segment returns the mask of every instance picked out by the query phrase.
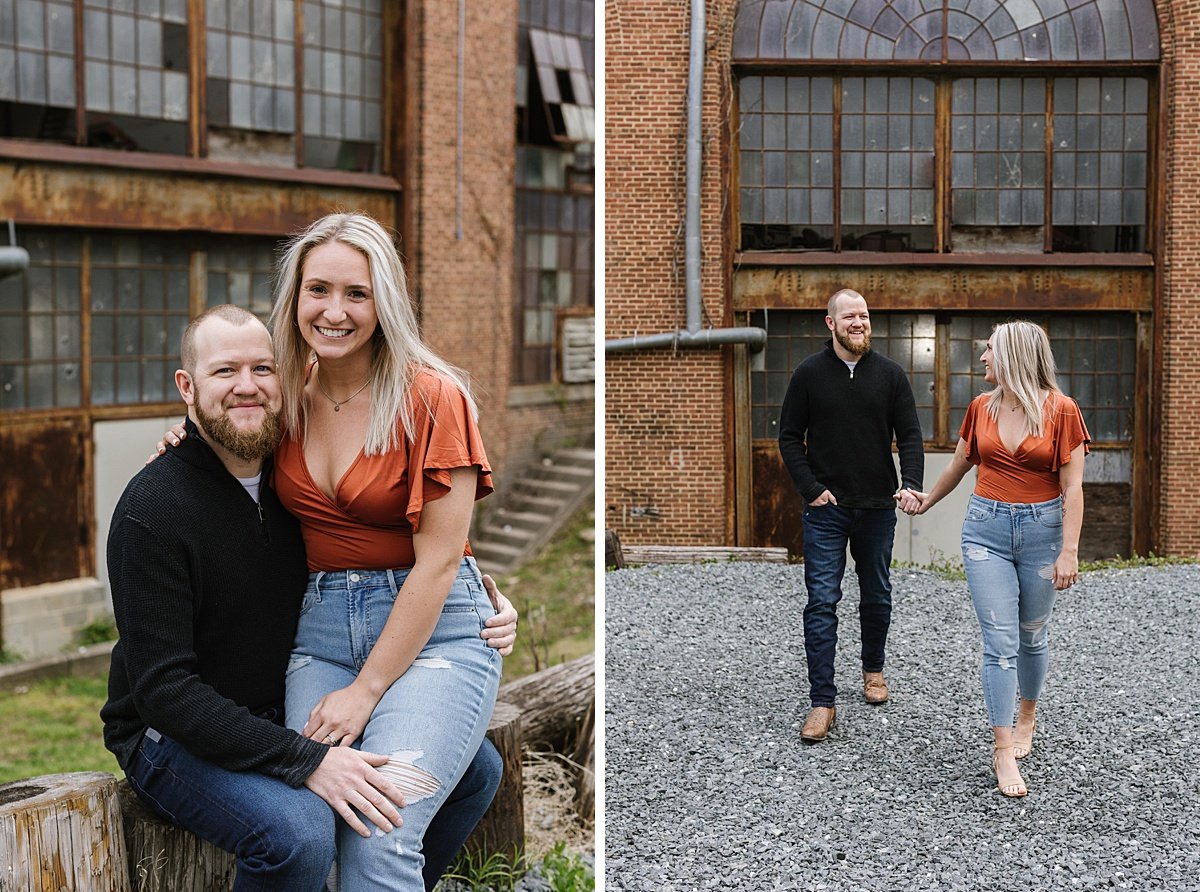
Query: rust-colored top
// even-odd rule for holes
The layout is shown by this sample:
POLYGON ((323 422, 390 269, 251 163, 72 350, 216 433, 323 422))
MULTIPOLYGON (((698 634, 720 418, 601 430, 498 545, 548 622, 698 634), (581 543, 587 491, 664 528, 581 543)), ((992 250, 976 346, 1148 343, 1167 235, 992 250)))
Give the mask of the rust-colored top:
POLYGON ((1072 451, 1082 443, 1087 453, 1090 438, 1077 403, 1061 393, 1051 393, 1043 405, 1044 435, 1040 438, 1026 437, 1012 454, 1001 442, 997 423, 989 415, 987 409, 988 394, 979 395, 970 404, 959 433, 966 446, 966 459, 979 467, 975 491, 981 497, 1003 502, 1025 504, 1049 501, 1060 495, 1059 468, 1070 461, 1072 451))
MULTIPOLYGON (((478 428, 462 393, 453 382, 431 372, 421 372, 415 380, 414 437, 398 450, 368 457, 361 450, 335 486, 333 500, 324 493, 310 475, 299 439, 288 434, 275 453, 274 486, 281 501, 300 521, 310 571, 345 569, 395 569, 411 567, 416 560, 412 542, 424 505, 449 493, 451 469, 474 466, 480 468, 475 498, 479 500, 493 491, 490 469, 478 428)), ((471 555, 469 544, 464 542, 464 555, 471 555)))

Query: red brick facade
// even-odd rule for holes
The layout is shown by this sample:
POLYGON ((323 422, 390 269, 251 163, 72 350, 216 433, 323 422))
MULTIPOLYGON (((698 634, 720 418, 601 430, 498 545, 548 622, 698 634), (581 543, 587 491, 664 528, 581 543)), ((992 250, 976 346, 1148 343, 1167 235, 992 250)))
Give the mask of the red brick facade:
MULTIPOLYGON (((606 22, 606 219, 605 295, 607 339, 671 331, 683 326, 683 245, 684 153, 689 15, 686 4, 609 5, 606 22)), ((608 355, 606 363, 606 524, 631 543, 732 544, 741 521, 734 511, 733 350, 727 347, 675 352, 660 349, 608 355)), ((1139 448, 1150 452, 1152 546, 1162 554, 1200 554, 1200 480, 1194 471, 1200 454, 1200 417, 1192 408, 1200 378, 1192 344, 1200 325, 1200 251, 1191 235, 1200 225, 1200 55, 1200 2, 1158 3, 1162 58, 1159 79, 1162 144, 1156 178, 1164 203, 1162 237, 1156 249, 1156 343, 1151 350, 1151 431, 1139 448)), ((731 315, 734 230, 728 208, 730 169, 730 45, 735 2, 709 2, 704 114, 703 257, 704 326, 743 325, 731 315)))

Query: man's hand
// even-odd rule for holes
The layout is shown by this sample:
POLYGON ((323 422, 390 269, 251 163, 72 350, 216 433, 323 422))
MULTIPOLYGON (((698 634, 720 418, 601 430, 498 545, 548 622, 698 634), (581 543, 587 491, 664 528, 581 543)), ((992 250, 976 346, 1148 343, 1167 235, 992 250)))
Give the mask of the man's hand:
POLYGON ((900 489, 893 497, 898 503, 901 510, 909 516, 915 516, 925 513, 927 494, 909 489, 900 489))
POLYGON ((827 488, 815 499, 810 503, 810 507, 820 507, 828 504, 837 505, 837 500, 827 488))
POLYGON ((493 578, 489 575, 483 575, 482 580, 490 600, 497 614, 485 621, 485 628, 481 631, 481 635, 490 647, 498 649, 502 658, 512 653, 516 638, 518 614, 512 604, 499 590, 493 578))
POLYGON ((404 807, 405 802, 400 792, 377 768, 388 763, 388 756, 363 752, 344 747, 331 747, 317 768, 306 780, 305 786, 325 801, 361 836, 369 838, 372 833, 355 812, 359 812, 382 831, 386 833, 403 824, 397 807, 404 807))

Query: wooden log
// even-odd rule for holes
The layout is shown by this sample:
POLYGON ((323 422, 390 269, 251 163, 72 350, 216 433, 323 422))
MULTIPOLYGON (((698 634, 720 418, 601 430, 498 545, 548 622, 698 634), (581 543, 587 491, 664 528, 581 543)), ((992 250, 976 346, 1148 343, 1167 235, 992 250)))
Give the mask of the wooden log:
POLYGON ((788 563, 788 550, 784 547, 662 546, 647 546, 625 545, 622 549, 625 562, 627 566, 655 563, 691 563, 737 561, 788 563))
POLYGON ((572 661, 551 667, 502 685, 497 700, 519 707, 521 714, 521 732, 524 747, 532 749, 549 749, 569 756, 573 750, 575 741, 595 694, 595 654, 588 654, 572 661))
POLYGON ((39 777, 0 785, 0 891, 10 892, 128 892, 130 887, 115 776, 104 772, 80 772, 39 777))
POLYGON ((235 860, 233 855, 202 839, 185 829, 164 820, 138 796, 124 779, 120 785, 120 800, 128 857, 129 874, 133 892, 227 892, 231 889, 235 873, 235 860))
POLYGON ((580 730, 572 760, 577 767, 574 785, 575 791, 573 802, 576 812, 587 826, 593 826, 595 819, 595 742, 594 727, 595 703, 594 698, 580 730))
POLYGON ((605 568, 611 568, 622 569, 626 567, 626 562, 623 553, 622 547, 616 532, 611 530, 606 530, 605 535, 605 568))
POLYGON ((520 711, 515 706, 497 702, 487 733, 499 753, 503 763, 503 775, 500 786, 490 807, 465 844, 465 848, 471 853, 487 855, 499 852, 512 864, 523 855, 525 846, 524 792, 522 770, 522 719, 520 711))

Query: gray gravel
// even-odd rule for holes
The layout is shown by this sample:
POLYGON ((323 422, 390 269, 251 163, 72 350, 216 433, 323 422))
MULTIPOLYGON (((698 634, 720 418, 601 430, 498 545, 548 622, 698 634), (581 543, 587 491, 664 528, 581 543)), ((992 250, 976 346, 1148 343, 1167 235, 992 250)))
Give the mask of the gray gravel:
POLYGON ((804 746, 798 737, 808 706, 802 627, 804 596, 802 566, 716 563, 617 570, 606 575, 605 888, 611 890, 1088 890, 1200 890, 1200 648, 1200 566, 1181 566, 1092 572, 1059 599, 1051 629, 1051 665, 1032 756, 1022 764, 1030 795, 1017 801, 998 794, 990 766, 990 738, 978 675, 982 646, 965 584, 915 569, 894 571, 894 610, 886 670, 893 698, 883 706, 869 707, 861 698, 856 582, 848 572, 841 607, 836 680, 840 689, 837 726, 824 743, 804 746))

